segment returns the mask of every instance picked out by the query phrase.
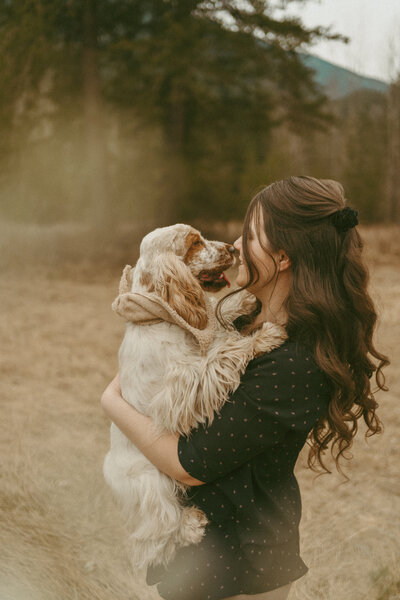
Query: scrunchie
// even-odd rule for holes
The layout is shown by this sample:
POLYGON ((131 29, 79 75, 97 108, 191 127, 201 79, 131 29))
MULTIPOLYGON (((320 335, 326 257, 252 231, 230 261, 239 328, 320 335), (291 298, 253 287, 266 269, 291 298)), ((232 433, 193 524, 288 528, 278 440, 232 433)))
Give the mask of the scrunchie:
POLYGON ((358 211, 346 206, 346 207, 337 211, 331 215, 333 224, 339 232, 345 232, 358 224, 358 211))

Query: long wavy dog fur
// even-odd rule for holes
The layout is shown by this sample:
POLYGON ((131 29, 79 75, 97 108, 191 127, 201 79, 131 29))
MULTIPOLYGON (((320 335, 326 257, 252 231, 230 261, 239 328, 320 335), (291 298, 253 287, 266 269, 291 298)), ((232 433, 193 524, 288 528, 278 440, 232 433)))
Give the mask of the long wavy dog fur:
MULTIPOLYGON (((152 417, 158 430, 188 435, 200 423, 211 422, 231 393, 239 386, 241 376, 250 360, 260 353, 267 352, 282 344, 286 337, 284 327, 268 322, 250 335, 244 337, 232 326, 223 329, 214 316, 215 299, 206 295, 203 288, 223 285, 222 270, 232 265, 232 247, 224 243, 205 240, 200 233, 188 225, 179 224, 157 229, 143 238, 136 267, 124 270, 119 299, 126 300, 139 294, 160 303, 161 309, 170 319, 156 318, 147 322, 129 322, 129 314, 124 314, 119 302, 120 312, 128 321, 119 354, 121 389, 124 398, 141 412, 152 417)), ((152 564, 167 564, 173 558, 178 547, 200 542, 208 519, 196 506, 184 506, 186 486, 158 470, 142 454, 113 424, 111 430, 111 447, 104 461, 104 475, 122 509, 130 539, 130 559, 135 570, 144 569, 152 564)), ((223 315, 226 322, 231 324, 236 317, 253 309, 255 297, 242 290, 227 301, 223 315)))

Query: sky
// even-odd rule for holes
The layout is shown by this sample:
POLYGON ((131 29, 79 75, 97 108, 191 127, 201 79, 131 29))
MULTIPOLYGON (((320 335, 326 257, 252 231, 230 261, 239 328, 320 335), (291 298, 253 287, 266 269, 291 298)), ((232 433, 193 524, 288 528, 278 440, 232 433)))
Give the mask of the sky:
POLYGON ((326 26, 332 25, 332 31, 341 33, 351 38, 349 44, 331 41, 318 43, 305 49, 310 53, 361 74, 388 81, 400 74, 400 0, 309 0, 304 4, 295 1, 291 3, 290 12, 300 17, 304 24, 310 27, 319 25, 326 26))

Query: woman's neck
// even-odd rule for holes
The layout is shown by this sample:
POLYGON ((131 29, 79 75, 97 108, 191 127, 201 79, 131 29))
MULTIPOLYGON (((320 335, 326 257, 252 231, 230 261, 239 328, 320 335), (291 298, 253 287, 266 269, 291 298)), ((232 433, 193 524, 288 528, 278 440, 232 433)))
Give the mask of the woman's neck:
POLYGON ((251 322, 248 322, 241 330, 242 335, 249 335, 253 331, 259 327, 265 322, 272 322, 281 325, 285 326, 287 321, 287 315, 285 310, 281 306, 279 310, 274 312, 271 308, 268 310, 262 310, 257 314, 256 314, 251 322))
POLYGON ((252 292, 261 303, 261 310, 254 320, 254 324, 258 324, 264 322, 272 322, 282 325, 286 324, 288 317, 284 304, 289 292, 290 282, 290 277, 285 272, 280 274, 280 276, 277 280, 275 286, 267 285, 260 289, 252 292))

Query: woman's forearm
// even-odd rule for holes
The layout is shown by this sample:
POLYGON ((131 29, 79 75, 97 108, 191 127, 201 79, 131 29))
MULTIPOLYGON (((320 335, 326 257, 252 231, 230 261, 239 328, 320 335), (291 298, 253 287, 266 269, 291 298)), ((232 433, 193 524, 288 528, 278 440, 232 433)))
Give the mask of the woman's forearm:
POLYGON ((122 398, 119 383, 119 375, 111 382, 102 395, 101 402, 103 409, 107 415, 130 441, 141 451, 144 456, 162 472, 187 485, 202 485, 202 482, 192 477, 185 471, 180 463, 178 455, 178 444, 179 436, 166 432, 161 434, 157 434, 152 418, 142 414, 122 398))

